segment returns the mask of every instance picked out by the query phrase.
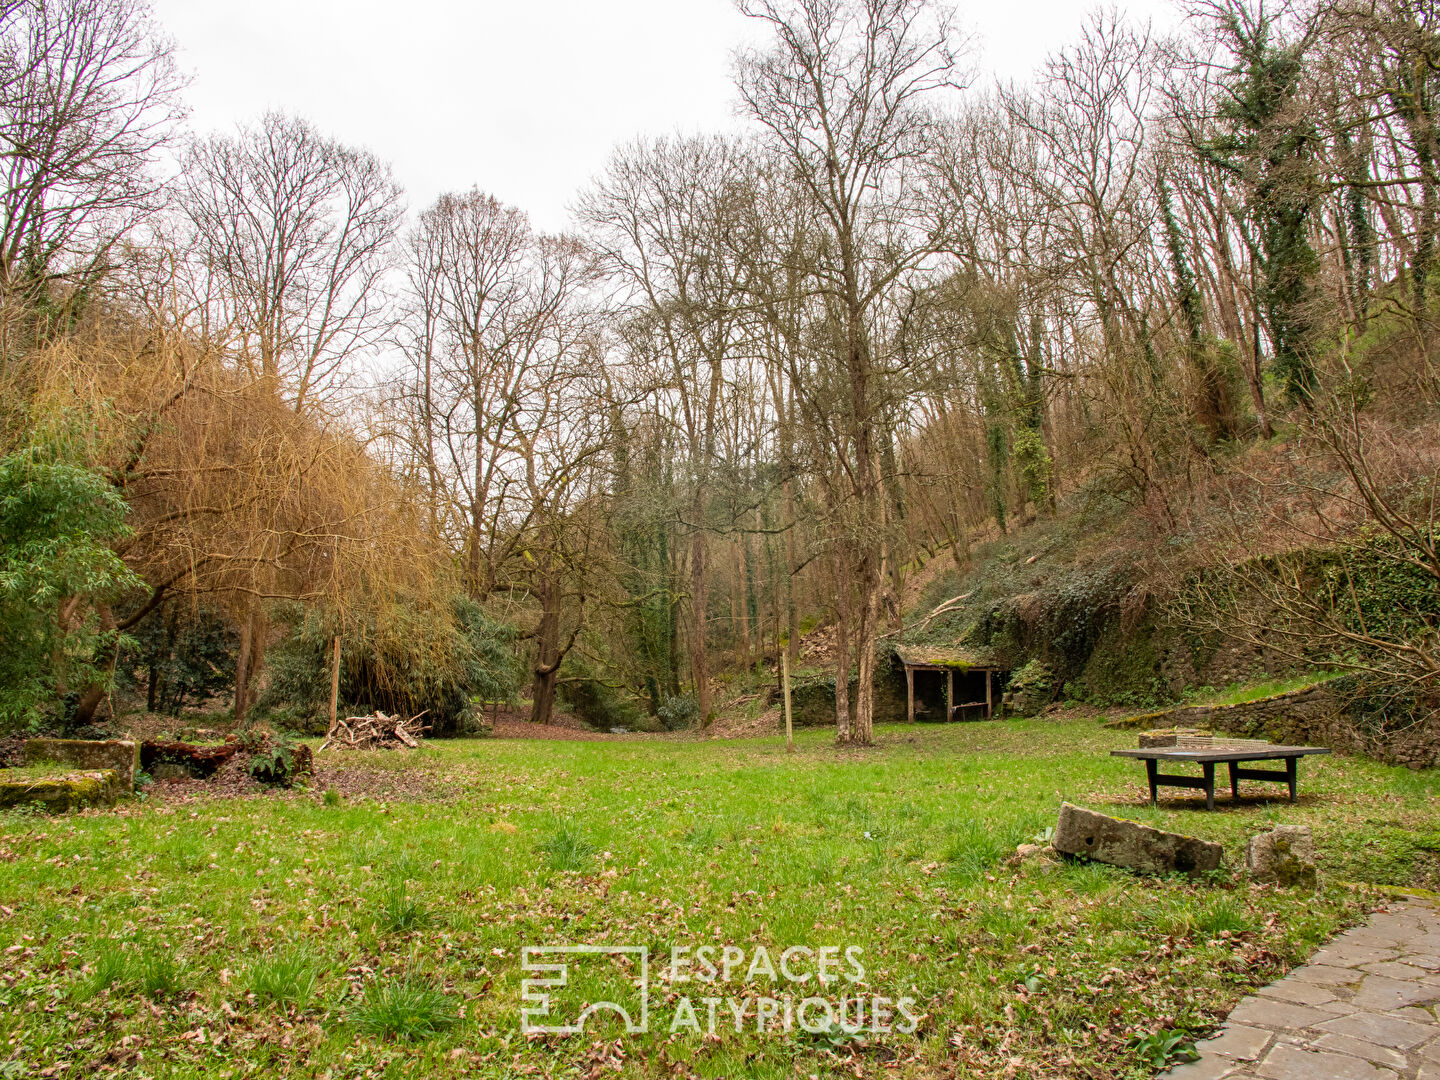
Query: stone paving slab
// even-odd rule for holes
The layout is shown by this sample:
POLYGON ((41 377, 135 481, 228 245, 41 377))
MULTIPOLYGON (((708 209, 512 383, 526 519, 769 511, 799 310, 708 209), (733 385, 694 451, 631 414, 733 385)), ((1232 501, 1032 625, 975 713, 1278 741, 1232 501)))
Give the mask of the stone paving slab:
POLYGON ((1181 1080, 1440 1080, 1440 979, 1436 959, 1440 952, 1440 910, 1425 901, 1408 901, 1376 914, 1365 925, 1346 932, 1317 952, 1310 962, 1240 1002, 1221 1031, 1195 1045, 1201 1060, 1171 1069, 1164 1077, 1181 1080))

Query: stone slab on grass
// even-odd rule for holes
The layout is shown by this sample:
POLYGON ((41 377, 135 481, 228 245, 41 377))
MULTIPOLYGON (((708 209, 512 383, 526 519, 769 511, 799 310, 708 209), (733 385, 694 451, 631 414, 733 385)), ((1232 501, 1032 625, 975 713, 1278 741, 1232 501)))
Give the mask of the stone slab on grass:
POLYGON ((139 745, 129 740, 83 740, 48 738, 33 738, 25 741, 22 749, 26 764, 39 764, 50 762, 85 770, 111 770, 115 772, 120 786, 117 796, 134 791, 135 778, 140 762, 139 745))
POLYGON ((25 806, 38 806, 52 813, 60 813, 95 806, 109 806, 115 804, 120 781, 114 770, 99 770, 47 776, 5 780, 0 771, 0 808, 12 808, 25 806))
POLYGON ((1223 850, 1221 845, 1087 810, 1068 803, 1062 805, 1052 844, 1057 851, 1076 857, 1086 858, 1147 873, 1163 874, 1176 872, 1196 874, 1219 869, 1223 850))

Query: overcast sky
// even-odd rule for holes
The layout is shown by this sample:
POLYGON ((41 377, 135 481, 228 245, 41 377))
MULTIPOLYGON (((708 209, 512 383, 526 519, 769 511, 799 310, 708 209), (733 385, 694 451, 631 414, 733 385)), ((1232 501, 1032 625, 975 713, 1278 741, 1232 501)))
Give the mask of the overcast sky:
MULTIPOLYGON (((613 145, 641 134, 714 131, 735 125, 729 55, 738 44, 755 39, 760 28, 736 13, 730 0, 308 0, 154 0, 156 14, 178 44, 180 65, 194 77, 188 96, 195 130, 230 129, 274 106, 306 116, 331 135, 370 148, 391 161, 413 207, 424 205, 441 192, 477 186, 529 211, 539 228, 563 229, 575 194, 603 165, 613 145)), ((1090 5, 1070 0, 970 0, 959 5, 960 19, 977 33, 976 63, 984 78, 1024 78, 1052 49, 1073 39, 1090 5)), ((1116 7, 1165 30, 1176 23, 1171 0, 1117 0, 1116 7)))

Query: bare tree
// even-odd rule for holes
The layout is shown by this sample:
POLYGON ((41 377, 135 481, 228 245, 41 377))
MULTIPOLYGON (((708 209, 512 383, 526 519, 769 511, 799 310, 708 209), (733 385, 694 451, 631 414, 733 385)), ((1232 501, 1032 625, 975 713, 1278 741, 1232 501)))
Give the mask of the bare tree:
POLYGON ((307 121, 272 112, 234 136, 216 135, 192 144, 185 156, 179 199, 194 231, 194 253, 212 337, 227 329, 240 364, 300 410, 333 389, 344 378, 347 359, 379 342, 390 326, 383 281, 389 250, 402 213, 401 192, 387 165, 371 154, 322 135, 307 121))
POLYGON ((460 195, 443 195, 423 213, 408 238, 406 319, 417 416, 417 436, 432 470, 432 490, 449 529, 456 534, 464 551, 468 590, 476 597, 490 592, 495 582, 494 518, 514 477, 506 472, 507 434, 540 327, 564 297, 564 289, 535 296, 535 240, 526 215, 476 190, 460 195))
POLYGON ((589 463, 603 447, 594 425, 606 408, 585 382, 603 371, 591 318, 580 299, 593 277, 593 256, 573 239, 534 235, 525 215, 476 190, 460 195, 443 195, 422 214, 406 243, 408 285, 402 339, 408 370, 399 394, 411 457, 419 459, 435 519, 462 559, 466 589, 472 597, 514 599, 538 608, 535 625, 526 636, 535 642, 532 720, 550 721, 560 667, 579 635, 589 582, 582 571, 593 530, 572 515, 595 480, 589 463))
MULTIPOLYGON (((711 716, 711 697, 708 661, 709 553, 711 533, 719 526, 711 520, 711 478, 716 462, 718 419, 728 364, 740 346, 742 295, 728 238, 736 226, 738 207, 736 188, 745 173, 743 149, 725 140, 703 138, 636 144, 617 151, 603 175, 582 202, 582 212, 607 273, 619 288, 617 298, 629 308, 634 333, 642 334, 657 363, 644 379, 650 394, 675 396, 675 413, 687 448, 689 492, 687 522, 690 535, 690 671, 701 718, 711 716)), ((639 350, 633 358, 645 364, 639 350)))
POLYGON ((162 182, 152 165, 155 152, 169 139, 182 112, 178 96, 184 82, 175 69, 171 43, 152 22, 145 0, 16 0, 0 7, 0 157, 4 171, 4 188, 0 195, 0 290, 42 287, 59 276, 83 285, 108 267, 114 242, 156 206, 162 182))
MULTIPOLYGON (((829 362, 845 381, 846 396, 826 395, 825 409, 838 409, 838 463, 845 479, 843 505, 832 505, 838 524, 843 513, 847 534, 837 563, 839 619, 847 623, 851 582, 855 596, 853 626, 841 626, 843 641, 851 630, 858 663, 858 687, 853 730, 848 716, 849 653, 843 647, 837 660, 837 726, 841 741, 871 742, 875 651, 887 554, 883 473, 887 358, 877 352, 876 308, 939 247, 945 225, 928 217, 922 175, 937 130, 926 100, 955 85, 959 41, 949 18, 926 0, 740 0, 739 10, 768 24, 776 36, 772 48, 740 53, 736 76, 745 110, 761 125, 766 142, 786 163, 793 181, 813 205, 819 230, 806 285, 823 301, 828 325, 829 362)), ((810 394, 811 380, 797 380, 797 395, 810 394)))

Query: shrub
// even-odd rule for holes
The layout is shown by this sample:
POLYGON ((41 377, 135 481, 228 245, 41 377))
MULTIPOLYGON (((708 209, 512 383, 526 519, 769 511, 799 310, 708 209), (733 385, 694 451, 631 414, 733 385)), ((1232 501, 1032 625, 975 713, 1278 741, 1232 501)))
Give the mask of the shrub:
POLYGON ((121 682, 129 691, 144 694, 148 711, 178 716, 187 704, 200 705, 233 687, 238 635, 232 623, 221 612, 202 606, 192 612, 185 604, 172 603, 152 613, 133 630, 134 645, 121 650, 116 666, 121 682))
POLYGON ((313 758, 309 747, 292 742, 288 737, 282 735, 267 739, 251 752, 248 771, 251 776, 262 783, 288 787, 298 779, 313 772, 313 758))
POLYGON ((698 703, 692 695, 677 695, 666 698, 657 711, 658 717, 667 730, 682 730, 694 727, 699 719, 698 703))
POLYGON ((116 645, 116 634, 102 630, 92 604, 81 602, 67 628, 58 617, 59 604, 69 599, 113 599, 144 584, 108 545, 128 534, 124 521, 129 507, 104 475, 66 460, 63 438, 50 445, 33 445, 0 459, 0 731, 41 724, 41 703, 51 699, 58 684, 77 688, 108 681, 100 659, 116 645))

